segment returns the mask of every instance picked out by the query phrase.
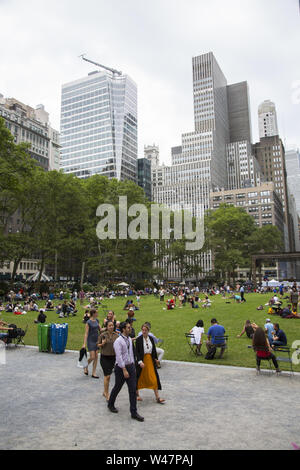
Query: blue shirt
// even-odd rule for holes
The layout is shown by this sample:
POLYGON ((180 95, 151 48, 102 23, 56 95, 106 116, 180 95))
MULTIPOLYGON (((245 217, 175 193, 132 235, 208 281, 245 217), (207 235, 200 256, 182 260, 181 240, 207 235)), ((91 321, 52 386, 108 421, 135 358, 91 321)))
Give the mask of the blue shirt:
POLYGON ((264 326, 264 327, 267 331, 267 333, 269 341, 273 339, 272 331, 274 331, 274 326, 271 322, 267 322, 264 326))
POLYGON ((285 345, 287 344, 287 339, 285 333, 284 334, 283 330, 279 329, 279 330, 275 332, 275 336, 279 337, 278 338, 278 341, 282 342, 284 346, 285 345))
POLYGON ((225 328, 221 325, 216 324, 212 326, 211 326, 208 331, 206 335, 211 336, 211 340, 212 344, 220 344, 224 343, 224 340, 219 340, 221 339, 215 340, 215 336, 224 336, 225 332, 225 328))

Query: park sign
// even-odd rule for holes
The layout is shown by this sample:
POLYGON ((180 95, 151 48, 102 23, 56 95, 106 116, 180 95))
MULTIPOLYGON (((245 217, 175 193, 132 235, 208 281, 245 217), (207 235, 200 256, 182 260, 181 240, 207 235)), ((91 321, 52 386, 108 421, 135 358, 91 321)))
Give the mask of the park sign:
MULTIPOLYGON (((96 216, 102 218, 97 225, 96 230, 97 237, 102 240, 109 239, 115 240, 118 239, 125 240, 129 238, 132 240, 142 239, 159 240, 159 239, 168 240, 173 239, 178 240, 186 239, 185 248, 190 251, 200 250, 204 244, 204 217, 192 217, 191 212, 185 209, 173 212, 173 227, 171 227, 171 209, 161 204, 151 204, 151 222, 149 231, 149 210, 145 204, 133 204, 128 209, 127 200, 127 196, 119 196, 118 213, 118 237, 117 234, 117 211, 115 206, 111 204, 102 204, 97 207, 96 216), (128 222, 128 217, 135 218, 128 222)), ((203 214, 203 210, 197 212, 203 214)))

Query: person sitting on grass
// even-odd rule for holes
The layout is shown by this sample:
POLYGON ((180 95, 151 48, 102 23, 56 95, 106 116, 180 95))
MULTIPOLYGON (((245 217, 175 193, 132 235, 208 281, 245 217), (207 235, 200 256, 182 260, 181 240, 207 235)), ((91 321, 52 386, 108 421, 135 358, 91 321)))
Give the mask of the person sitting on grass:
POLYGON ((89 309, 86 309, 84 315, 82 322, 85 323, 90 319, 90 314, 89 309))
POLYGON ((76 304, 74 300, 73 299, 69 301, 68 308, 69 313, 73 314, 72 315, 72 316, 76 316, 76 314, 78 311, 76 308, 76 304))
POLYGON ((254 334, 255 329, 259 328, 257 327, 259 326, 254 323, 250 323, 252 322, 250 320, 246 320, 244 327, 242 331, 237 337, 241 337, 245 332, 247 336, 250 339, 252 339, 254 334))
POLYGON ((191 297, 189 301, 191 305, 191 308, 199 308, 199 306, 195 301, 195 297, 191 297))
POLYGON ((45 308, 46 311, 50 311, 54 310, 54 305, 51 300, 47 300, 45 308))
POLYGON ((260 370, 261 359, 271 359, 273 363, 277 373, 281 372, 279 368, 277 360, 275 355, 274 355, 264 331, 262 327, 258 327, 255 331, 253 336, 252 343, 253 348, 256 353, 256 357, 257 371, 261 371, 260 370))
POLYGON ((265 332, 267 334, 270 345, 272 344, 274 328, 274 326, 270 319, 268 317, 264 326, 265 332))
POLYGON ((36 320, 34 320, 34 323, 45 323, 47 316, 45 314, 43 309, 40 309, 39 314, 36 320))
POLYGON ((204 332, 204 324, 202 320, 200 318, 196 324, 190 331, 190 334, 192 334, 195 336, 191 338, 191 344, 195 344, 197 345, 196 349, 197 355, 201 356, 202 355, 201 350, 202 343, 201 339, 202 335, 204 332))
POLYGON ((171 310, 175 308, 175 304, 174 299, 168 299, 166 303, 167 309, 167 310, 171 310))

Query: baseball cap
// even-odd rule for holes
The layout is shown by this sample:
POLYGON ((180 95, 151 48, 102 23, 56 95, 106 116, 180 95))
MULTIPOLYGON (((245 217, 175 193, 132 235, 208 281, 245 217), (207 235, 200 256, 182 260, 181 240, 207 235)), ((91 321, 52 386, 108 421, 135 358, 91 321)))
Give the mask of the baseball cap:
POLYGON ((268 318, 267 317, 266 322, 270 322, 272 321, 268 318))

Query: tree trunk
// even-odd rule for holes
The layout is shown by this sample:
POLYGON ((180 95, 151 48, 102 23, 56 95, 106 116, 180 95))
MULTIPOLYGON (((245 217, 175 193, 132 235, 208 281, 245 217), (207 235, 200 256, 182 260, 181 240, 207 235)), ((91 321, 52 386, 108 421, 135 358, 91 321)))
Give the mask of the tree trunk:
POLYGON ((16 258, 15 260, 14 258, 13 270, 11 278, 11 285, 12 287, 15 279, 15 278, 17 270, 22 258, 16 258))
POLYGON ((57 279, 57 265, 58 259, 57 248, 55 251, 55 267, 54 278, 56 282, 57 279))
POLYGON ((82 290, 84 279, 85 265, 85 261, 82 262, 81 278, 80 285, 80 289, 82 290))

